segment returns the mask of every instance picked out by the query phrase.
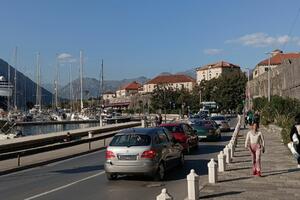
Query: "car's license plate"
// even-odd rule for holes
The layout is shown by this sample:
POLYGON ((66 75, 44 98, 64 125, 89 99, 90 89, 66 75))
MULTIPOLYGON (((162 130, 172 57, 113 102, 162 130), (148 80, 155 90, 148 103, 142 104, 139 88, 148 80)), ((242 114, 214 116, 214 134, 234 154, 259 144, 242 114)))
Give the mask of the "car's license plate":
POLYGON ((207 138, 207 136, 197 136, 200 138, 207 138))
POLYGON ((135 155, 118 155, 119 160, 136 160, 137 158, 137 156, 135 155))

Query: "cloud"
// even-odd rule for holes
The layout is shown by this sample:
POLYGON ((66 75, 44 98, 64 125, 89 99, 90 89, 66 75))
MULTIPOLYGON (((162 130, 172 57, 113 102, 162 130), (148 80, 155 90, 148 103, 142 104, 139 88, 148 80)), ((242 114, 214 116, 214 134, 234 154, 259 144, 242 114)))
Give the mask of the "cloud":
POLYGON ((74 58, 71 54, 67 53, 62 53, 57 56, 57 57, 59 61, 59 62, 64 63, 72 63, 76 62, 76 58, 74 58))
POLYGON ((203 52, 204 54, 211 55, 216 55, 221 53, 224 51, 221 49, 204 49, 203 52))
POLYGON ((234 43, 241 44, 245 46, 259 47, 276 46, 280 46, 291 42, 295 42, 298 44, 300 44, 300 39, 297 37, 291 37, 287 35, 275 36, 271 36, 265 33, 259 32, 258 33, 254 33, 245 35, 238 38, 225 41, 225 43, 234 43))

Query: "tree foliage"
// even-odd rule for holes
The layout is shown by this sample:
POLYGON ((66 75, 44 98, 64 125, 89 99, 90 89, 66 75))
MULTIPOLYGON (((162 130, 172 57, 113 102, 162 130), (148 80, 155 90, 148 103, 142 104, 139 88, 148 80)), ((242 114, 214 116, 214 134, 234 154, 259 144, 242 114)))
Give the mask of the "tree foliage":
POLYGON ((231 110, 235 110, 242 105, 244 99, 245 89, 247 81, 247 78, 245 74, 239 71, 233 71, 226 73, 217 78, 212 79, 208 81, 202 81, 200 85, 201 91, 202 101, 216 101, 219 106, 219 110, 222 111, 231 110))

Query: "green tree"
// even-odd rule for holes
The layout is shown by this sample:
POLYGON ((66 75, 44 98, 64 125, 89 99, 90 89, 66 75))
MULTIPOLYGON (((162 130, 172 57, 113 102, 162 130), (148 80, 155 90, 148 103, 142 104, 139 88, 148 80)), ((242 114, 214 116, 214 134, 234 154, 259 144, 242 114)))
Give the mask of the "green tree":
POLYGON ((212 79, 208 81, 202 81, 200 85, 201 93, 202 97, 202 101, 216 101, 219 106, 219 110, 224 111, 235 110, 242 105, 244 96, 246 84, 247 82, 247 78, 245 74, 240 71, 233 71, 226 73, 217 78, 212 79))

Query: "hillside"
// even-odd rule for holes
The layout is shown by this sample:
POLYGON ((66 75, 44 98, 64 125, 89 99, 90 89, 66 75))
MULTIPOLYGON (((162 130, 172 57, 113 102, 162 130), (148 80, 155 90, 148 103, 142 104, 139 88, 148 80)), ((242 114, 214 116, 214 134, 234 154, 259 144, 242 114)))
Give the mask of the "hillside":
MULTIPOLYGON (((29 78, 22 73, 18 71, 17 72, 17 107, 20 108, 26 108, 26 103, 29 102, 35 103, 36 101, 36 88, 37 84, 29 78)), ((42 104, 44 105, 48 105, 52 103, 52 93, 43 88, 42 89, 42 104)), ((8 79, 8 63, 0 58, 0 75, 5 77, 7 81, 8 79)), ((0 107, 5 108, 6 108, 7 102, 7 101, 5 97, 1 97, 0 100, 0 107)), ((14 80, 14 74, 15 69, 11 66, 10 69, 10 73, 11 81, 13 84, 14 80)))

